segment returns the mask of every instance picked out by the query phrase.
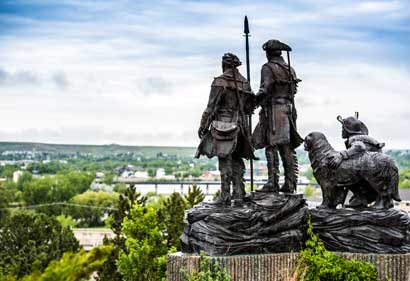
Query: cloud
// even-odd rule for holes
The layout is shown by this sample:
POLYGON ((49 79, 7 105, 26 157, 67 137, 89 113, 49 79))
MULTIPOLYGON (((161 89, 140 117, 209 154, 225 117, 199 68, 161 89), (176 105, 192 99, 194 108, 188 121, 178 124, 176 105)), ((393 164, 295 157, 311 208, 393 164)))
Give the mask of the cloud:
POLYGON ((398 136, 396 122, 386 127, 382 120, 389 120, 391 111, 404 117, 410 103, 409 87, 410 57, 408 53, 410 9, 409 1, 363 1, 299 0, 277 3, 260 0, 252 2, 239 0, 234 2, 162 0, 152 2, 138 1, 91 1, 69 0, 59 1, 17 0, 11 13, 0 14, 0 23, 8 23, 7 28, 0 30, 0 60, 2 64, 0 71, 0 119, 12 120, 2 127, 8 140, 12 139, 82 143, 110 143, 114 142, 132 144, 197 145, 196 132, 200 116, 206 104, 212 79, 220 73, 220 56, 227 51, 236 53, 244 62, 243 15, 249 15, 251 31, 251 80, 254 91, 258 89, 260 68, 266 59, 260 47, 268 38, 278 38, 293 46, 292 63, 302 81, 296 100, 299 114, 299 128, 303 134, 313 130, 322 130, 336 143, 340 141, 340 134, 335 116, 352 114, 358 110, 382 140, 386 135, 395 147, 408 147, 409 133, 403 130, 398 136), (33 9, 18 9, 27 4, 33 9))
POLYGON ((67 88, 69 86, 69 82, 65 73, 61 71, 57 71, 59 72, 54 73, 51 78, 54 82, 58 88, 63 89, 67 88))
POLYGON ((168 94, 171 92, 172 83, 169 81, 161 77, 148 77, 144 79, 138 79, 137 82, 136 82, 141 94, 146 95, 157 94, 161 95, 168 94))
POLYGON ((9 72, 5 70, 0 68, 0 86, 12 86, 27 85, 31 85, 40 83, 40 78, 34 73, 30 71, 26 71, 26 70, 14 72, 9 72))

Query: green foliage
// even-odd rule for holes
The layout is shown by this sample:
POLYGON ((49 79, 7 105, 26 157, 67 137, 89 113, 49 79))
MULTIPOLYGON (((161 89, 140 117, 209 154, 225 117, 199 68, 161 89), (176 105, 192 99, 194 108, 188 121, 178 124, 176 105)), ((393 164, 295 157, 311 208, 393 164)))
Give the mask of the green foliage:
POLYGON ((155 177, 156 173, 156 169, 152 168, 150 168, 147 170, 149 177, 155 177))
POLYGON ((159 220, 161 221, 166 239, 166 243, 169 248, 174 247, 179 249, 180 245, 179 238, 182 233, 184 226, 183 221, 186 207, 186 203, 182 197, 179 193, 174 192, 165 200, 163 206, 159 211, 159 220))
POLYGON ((57 161, 51 161, 46 163, 38 162, 30 164, 27 166, 27 170, 31 172, 35 171, 39 174, 55 174, 63 170, 67 170, 68 167, 66 167, 67 165, 57 161))
POLYGON ((148 194, 147 197, 147 199, 146 206, 158 210, 164 207, 164 203, 167 199, 167 196, 161 194, 157 196, 157 195, 148 194))
POLYGON ((118 199, 118 193, 113 193, 88 191, 78 195, 72 198, 71 202, 78 205, 84 205, 84 207, 81 206, 73 206, 69 208, 69 212, 72 217, 78 221, 78 227, 95 227, 104 225, 103 218, 109 214, 109 208, 113 208, 117 205, 118 199), (90 207, 85 207, 86 206, 92 206, 90 207))
POLYGON ((22 175, 19 178, 17 182, 16 186, 19 191, 22 191, 25 185, 26 186, 32 179, 32 174, 30 172, 24 171, 22 175))
POLYGON ((160 280, 165 277, 166 267, 166 260, 167 248, 161 232, 156 211, 152 208, 140 206, 136 204, 131 211, 131 216, 124 219, 123 228, 124 235, 127 237, 126 244, 126 250, 120 254, 117 264, 119 269, 123 276, 123 280, 128 281, 155 281, 160 280))
POLYGON ((406 169, 401 171, 400 170, 400 174, 399 187, 402 188, 410 188, 410 169, 406 169))
POLYGON ((114 173, 112 172, 108 173, 106 173, 104 177, 104 181, 103 179, 104 184, 111 185, 113 183, 114 177, 114 173))
POLYGON ((10 188, 6 185, 0 185, 0 226, 2 222, 2 221, 8 216, 9 212, 8 208, 10 203, 11 203, 13 198, 13 193, 17 190, 14 188, 10 188))
POLYGON ((77 223, 70 215, 66 215, 62 214, 58 216, 57 215, 56 219, 60 224, 63 228, 72 228, 76 226, 77 224, 77 223))
POLYGON ((311 185, 307 185, 305 188, 304 192, 304 196, 306 197, 310 197, 313 196, 315 190, 311 185))
POLYGON ((313 228, 309 218, 307 234, 309 239, 306 242, 306 247, 300 254, 298 261, 297 272, 297 280, 306 281, 377 281, 378 279, 377 272, 375 266, 370 263, 361 261, 345 259, 333 253, 326 250, 323 243, 313 231, 313 228))
POLYGON ((140 194, 136 192, 136 188, 134 186, 130 186, 129 188, 125 190, 124 194, 120 194, 116 211, 113 211, 109 219, 110 226, 115 236, 113 239, 105 239, 104 242, 105 245, 112 245, 113 249, 110 255, 107 260, 103 265, 98 275, 98 280, 103 281, 121 281, 123 280, 122 276, 118 270, 116 263, 119 257, 120 253, 127 253, 127 249, 125 244, 125 240, 126 240, 122 231, 122 224, 125 218, 130 218, 131 214, 131 210, 133 206, 137 204, 141 206, 145 206, 147 199, 146 197, 140 197, 140 194))
MULTIPOLYGON (((22 198, 27 205, 38 205, 57 202, 68 202, 73 197, 86 191, 89 187, 94 178, 94 177, 91 173, 81 172, 69 172, 65 173, 61 173, 54 176, 46 176, 43 178, 33 178, 32 180, 24 182, 21 187, 22 191, 22 198)), ((46 207, 40 207, 36 208, 36 211, 43 212, 50 215, 58 215, 63 213, 62 206, 54 206, 52 207, 48 206, 46 207)))
POLYGON ((212 262, 210 258, 201 253, 200 264, 200 272, 192 272, 188 274, 184 271, 184 276, 187 281, 229 281, 232 279, 228 273, 224 268, 220 266, 219 262, 217 260, 212 262))
POLYGON ((202 202, 205 198, 205 196, 201 189, 195 184, 193 184, 192 187, 193 188, 189 187, 188 192, 188 194, 184 195, 184 198, 187 204, 187 208, 194 208, 192 207, 202 202))
POLYGON ((0 166, 0 177, 11 179, 13 177, 13 173, 16 171, 22 170, 20 169, 22 168, 18 165, 8 165, 8 164, 4 166, 0 166))
POLYGON ((90 275, 94 272, 100 269, 102 265, 106 260, 111 252, 112 248, 111 246, 104 246, 100 247, 97 247, 88 252, 82 250, 77 253, 66 252, 60 260, 51 262, 42 274, 36 272, 22 278, 21 281, 78 281, 82 280, 86 281, 90 280, 90 275))
POLYGON ((64 252, 69 251, 73 252, 79 250, 79 244, 71 230, 60 225, 57 220, 46 215, 26 212, 16 212, 6 218, 0 230, 0 268, 3 268, 3 275, 15 275, 19 277, 29 274, 33 271, 42 271, 52 260, 56 260, 60 258, 64 252))
POLYGON ((397 165, 398 165, 399 169, 410 169, 410 150, 386 150, 385 153, 391 156, 394 160, 397 165))
POLYGON ((114 193, 115 192, 124 194, 128 188, 126 184, 122 183, 118 183, 120 184, 116 184, 113 188, 114 193))

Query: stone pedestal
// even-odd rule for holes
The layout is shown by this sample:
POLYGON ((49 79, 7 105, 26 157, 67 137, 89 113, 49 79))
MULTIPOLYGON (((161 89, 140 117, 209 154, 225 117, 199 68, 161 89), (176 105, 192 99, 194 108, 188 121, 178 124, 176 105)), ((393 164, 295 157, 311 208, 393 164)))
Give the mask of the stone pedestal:
MULTIPOLYGON (((230 275, 233 281, 285 281, 292 275, 298 254, 296 253, 282 253, 278 254, 244 255, 211 257, 211 259, 216 260, 225 268, 230 275)), ((386 280, 397 281, 410 281, 410 254, 364 254, 342 253, 337 254, 347 258, 371 262, 376 266, 379 274, 379 280, 386 281, 386 280)), ((190 254, 176 253, 168 256, 167 267, 167 281, 184 281, 181 271, 185 270, 186 272, 199 271, 200 256, 190 254)))

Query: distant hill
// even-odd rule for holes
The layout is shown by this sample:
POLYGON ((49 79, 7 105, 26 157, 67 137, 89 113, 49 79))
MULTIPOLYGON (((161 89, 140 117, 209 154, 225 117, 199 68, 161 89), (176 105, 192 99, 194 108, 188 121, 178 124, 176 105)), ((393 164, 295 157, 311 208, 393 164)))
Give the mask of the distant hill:
MULTIPOLYGON (((146 157, 156 157, 159 153, 170 156, 175 156, 178 158, 194 157, 196 149, 195 147, 184 147, 162 146, 130 146, 114 144, 106 145, 93 145, 59 144, 33 143, 31 142, 0 142, 0 154, 6 151, 31 151, 44 152, 52 154, 88 154, 96 156, 107 156, 121 154, 132 153, 146 157)), ((384 152, 393 157, 400 168, 410 168, 410 150, 387 150, 384 152)), ((299 148, 297 154, 300 164, 310 164, 306 153, 303 149, 299 148)), ((263 160, 265 159, 264 150, 262 149, 256 152, 257 157, 263 160)))
POLYGON ((84 154, 88 154, 104 156, 123 153, 133 153, 148 157, 154 157, 159 153, 171 155, 175 155, 178 157, 193 157, 196 148, 192 147, 152 146, 128 146, 115 144, 105 145, 93 145, 59 144, 34 143, 30 142, 0 142, 0 154, 6 151, 34 151, 45 152, 55 154, 78 154, 76 153, 84 154))

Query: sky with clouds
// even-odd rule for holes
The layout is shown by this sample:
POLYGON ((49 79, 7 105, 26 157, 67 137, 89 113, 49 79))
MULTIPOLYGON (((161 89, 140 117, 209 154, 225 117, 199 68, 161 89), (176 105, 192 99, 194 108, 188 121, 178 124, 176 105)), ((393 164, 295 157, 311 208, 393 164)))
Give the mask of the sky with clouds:
POLYGON ((348 116, 359 110, 361 119, 367 124, 373 137, 387 144, 386 148, 410 148, 410 2, 406 0, 356 0, 228 1, 192 1, 170 0, 134 1, 118 0, 0 0, 0 141, 28 141, 60 143, 194 146, 198 144, 197 131, 200 117, 206 105, 212 79, 221 73, 220 60, 224 52, 235 52, 244 62, 243 16, 248 15, 251 30, 250 51, 252 88, 257 92, 260 75, 260 67, 266 61, 261 46, 267 39, 276 38, 293 46, 292 63, 302 81, 296 99, 299 114, 298 125, 302 136, 314 131, 323 131, 335 147, 343 147, 336 115, 348 116))

